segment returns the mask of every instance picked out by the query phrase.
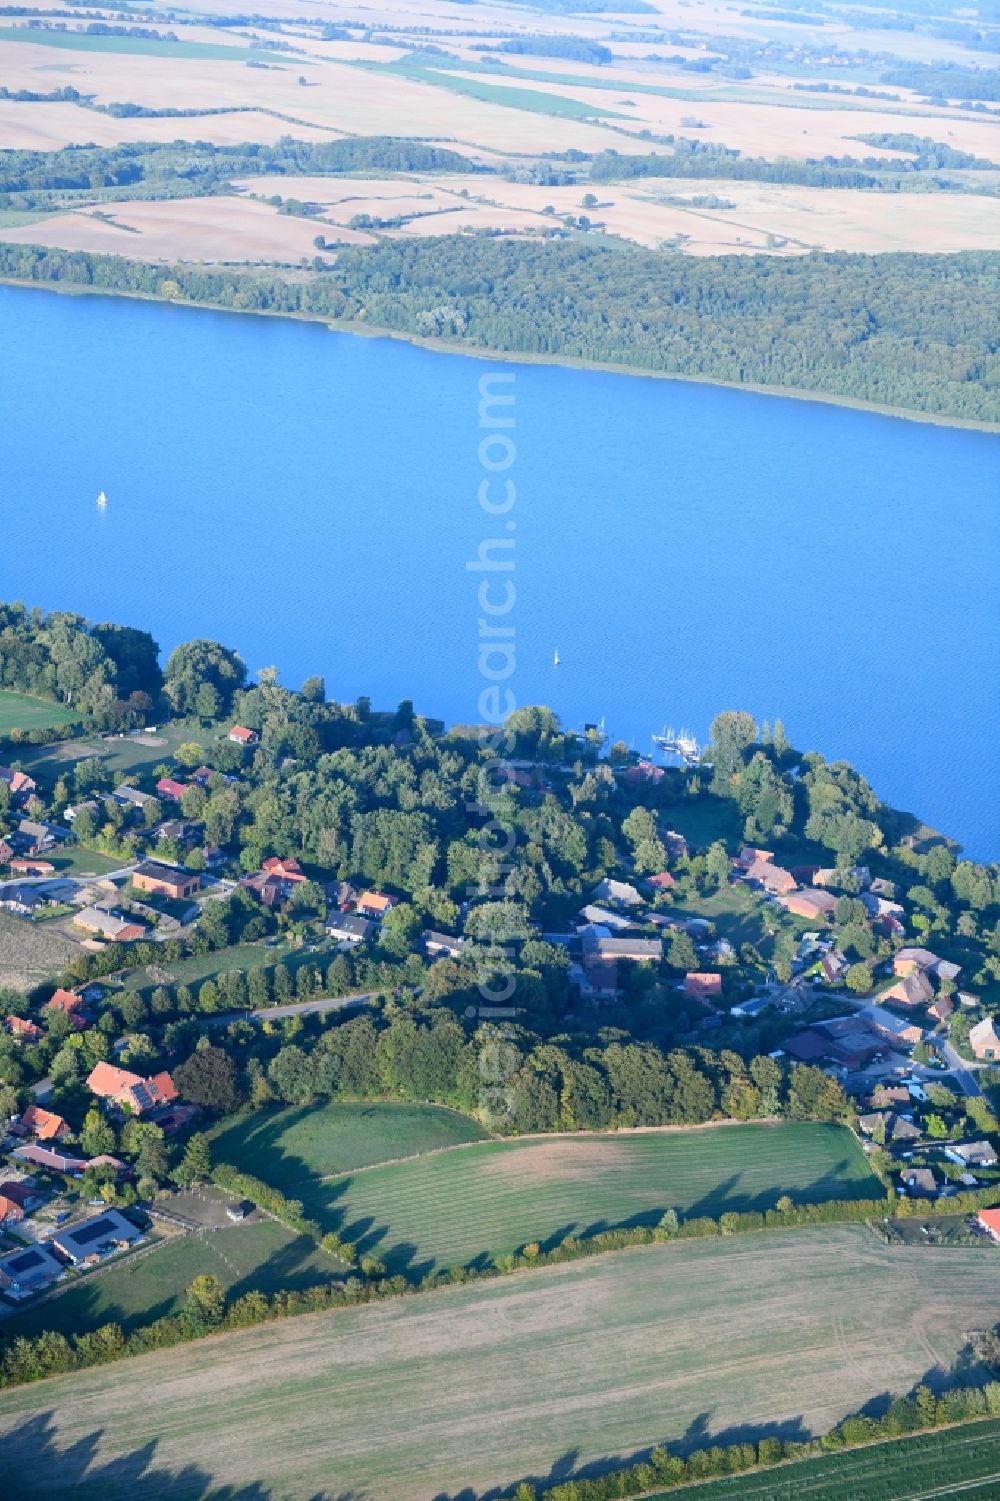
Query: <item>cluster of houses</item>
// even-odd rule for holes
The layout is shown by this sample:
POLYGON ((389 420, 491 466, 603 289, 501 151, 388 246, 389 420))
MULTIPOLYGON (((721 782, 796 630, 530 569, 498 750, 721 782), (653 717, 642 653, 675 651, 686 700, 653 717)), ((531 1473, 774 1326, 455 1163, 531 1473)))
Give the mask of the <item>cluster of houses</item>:
MULTIPOLYGON (((111 1168, 117 1177, 130 1176, 132 1169, 108 1153, 86 1158, 73 1148, 74 1131, 60 1114, 35 1102, 5 1124, 2 1145, 8 1156, 8 1175, 0 1184, 0 1230, 18 1229, 21 1238, 32 1230, 26 1223, 48 1199, 34 1178, 39 1172, 78 1180, 89 1167, 111 1168)), ((78 1224, 0 1256, 0 1291, 14 1298, 26 1296, 64 1275, 67 1268, 88 1265, 139 1240, 142 1232, 116 1210, 109 1209, 82 1224, 78 1224)), ((102 1060, 93 1068, 85 1083, 110 1115, 120 1118, 132 1115, 154 1123, 170 1136, 190 1124, 197 1112, 196 1107, 180 1102, 171 1075, 164 1071, 147 1078, 102 1060)), ((47 1005, 67 1012, 76 1021, 84 999, 72 992, 57 991, 47 1005)), ((5 1026, 16 1035, 30 1037, 40 1029, 23 1018, 8 1017, 5 1026)))
POLYGON ((933 1199, 950 1197, 960 1190, 973 1190, 983 1185, 982 1172, 991 1178, 1000 1158, 989 1140, 962 1141, 927 1139, 916 1109, 928 1105, 928 1094, 923 1084, 916 1080, 904 1078, 877 1085, 864 1102, 866 1109, 858 1116, 858 1130, 869 1151, 877 1146, 890 1153, 899 1166, 898 1190, 909 1197, 933 1199), (954 1170, 945 1177, 942 1169, 945 1160, 954 1170), (914 1166, 911 1159, 918 1154, 922 1161, 914 1166))

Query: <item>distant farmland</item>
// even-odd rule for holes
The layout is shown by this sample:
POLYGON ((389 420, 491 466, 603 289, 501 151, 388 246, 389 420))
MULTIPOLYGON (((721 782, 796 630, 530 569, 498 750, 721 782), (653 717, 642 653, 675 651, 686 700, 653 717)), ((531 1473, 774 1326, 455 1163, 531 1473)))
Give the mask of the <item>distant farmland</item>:
MULTIPOLYGON (((844 1128, 811 1124, 723 1126, 693 1131, 657 1131, 485 1142, 324 1180, 337 1156, 336 1119, 310 1135, 310 1114, 299 1113, 285 1140, 268 1129, 257 1156, 253 1137, 240 1144, 229 1131, 217 1142, 217 1160, 233 1160, 305 1203, 306 1212, 383 1259, 391 1270, 420 1274, 439 1266, 463 1265, 536 1241, 544 1243, 620 1225, 655 1225, 667 1209, 675 1208, 685 1217, 770 1208, 784 1192, 800 1203, 880 1197, 882 1192, 853 1136, 844 1128)), ((409 1147, 382 1148, 382 1156, 402 1156, 434 1144, 424 1125, 409 1147)))
MULTIPOLYGON (((812 1436, 886 1392, 898 1393, 953 1363, 969 1331, 993 1323, 1000 1298, 1000 1257, 994 1248, 886 1248, 861 1227, 833 1227, 650 1247, 345 1311, 305 1316, 0 1393, 0 1492, 25 1501, 133 1501, 137 1494, 180 1499, 216 1493, 279 1496, 285 1501, 357 1494, 378 1501, 420 1501, 511 1486, 527 1476, 542 1485, 626 1461, 661 1440, 688 1446, 770 1433, 796 1439, 812 1436)), ((868 1484, 869 1468, 852 1490, 748 1491, 745 1476, 724 1495, 822 1501, 877 1501, 900 1495, 868 1484)), ((920 1494, 946 1496, 931 1480, 920 1494)))

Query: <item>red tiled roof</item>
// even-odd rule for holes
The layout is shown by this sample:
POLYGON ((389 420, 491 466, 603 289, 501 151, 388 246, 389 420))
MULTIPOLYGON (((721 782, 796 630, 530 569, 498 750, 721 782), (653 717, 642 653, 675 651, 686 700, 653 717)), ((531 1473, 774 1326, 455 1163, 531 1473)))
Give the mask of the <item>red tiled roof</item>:
POLYGON ((9 1015, 6 1019, 6 1026, 12 1035, 26 1038, 30 1040, 35 1040, 43 1036, 43 1030, 33 1022, 25 1018, 9 1015))
POLYGON ((52 1140, 69 1131, 68 1125, 62 1117, 37 1105, 30 1105, 21 1115, 21 1125, 27 1128, 40 1141, 52 1140))
POLYGON ((307 879, 298 861, 290 858, 284 859, 272 855, 263 861, 262 868, 270 876, 275 876, 291 882, 305 881, 307 879))

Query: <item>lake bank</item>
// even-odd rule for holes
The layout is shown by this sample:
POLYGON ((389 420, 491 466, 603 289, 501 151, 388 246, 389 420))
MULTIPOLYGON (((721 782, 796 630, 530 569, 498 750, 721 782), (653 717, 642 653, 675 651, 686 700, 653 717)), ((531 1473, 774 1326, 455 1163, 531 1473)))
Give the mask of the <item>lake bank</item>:
MULTIPOLYGON (((570 355, 509 351, 499 352, 485 347, 421 335, 352 320, 335 320, 318 313, 232 308, 208 302, 196 303, 183 299, 171 300, 138 291, 87 286, 80 284, 43 283, 0 275, 0 285, 29 290, 58 292, 63 295, 119 298, 160 305, 185 307, 236 316, 324 325, 333 332, 368 338, 387 338, 437 353, 462 356, 504 364, 548 365, 601 373, 687 383, 813 403, 821 403, 924 424, 996 434, 1000 434, 1000 424, 870 402, 838 394, 793 387, 728 381, 718 378, 651 369, 643 366, 588 360, 570 355)), ((243 272, 254 268, 238 267, 243 272)))

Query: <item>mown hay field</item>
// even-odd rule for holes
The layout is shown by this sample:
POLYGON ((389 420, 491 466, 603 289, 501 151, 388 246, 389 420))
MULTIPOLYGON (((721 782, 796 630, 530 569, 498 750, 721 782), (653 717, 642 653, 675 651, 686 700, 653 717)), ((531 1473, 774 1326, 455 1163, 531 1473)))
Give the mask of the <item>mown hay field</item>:
POLYGON ((995 1249, 885 1248, 861 1227, 832 1227, 643 1248, 365 1307, 295 1319, 0 1393, 0 1492, 28 1501, 71 1495, 78 1501, 132 1501, 136 1493, 177 1498, 216 1493, 281 1496, 283 1501, 365 1494, 375 1501, 413 1501, 509 1486, 527 1475, 545 1483, 589 1467, 620 1463, 661 1440, 698 1444, 774 1433, 811 1436, 884 1393, 901 1391, 954 1361, 969 1329, 993 1322, 1000 1293, 1000 1258, 995 1249))
MULTIPOLYGON (((881 1192, 854 1137, 846 1129, 810 1124, 754 1125, 491 1141, 333 1177, 324 1177, 337 1155, 337 1117, 321 1119, 312 1128, 306 1112, 285 1139, 266 1124, 259 1152, 252 1136, 241 1145, 239 1126, 215 1142, 216 1161, 231 1160, 303 1202, 307 1213, 383 1260, 390 1270, 418 1276, 436 1268, 478 1263, 534 1240, 549 1246, 566 1237, 624 1225, 654 1225, 670 1207, 687 1217, 769 1208, 786 1192, 799 1203, 881 1196, 881 1192)), ((396 1151, 376 1148, 384 1157, 428 1150, 424 1135, 406 1144, 396 1151)))
POLYGON ((344 1173, 375 1164, 485 1139, 487 1133, 473 1119, 437 1106, 388 1102, 332 1102, 319 1107, 291 1107, 237 1119, 214 1134, 212 1144, 213 1157, 273 1184, 290 1197, 298 1197, 300 1187, 313 1188, 318 1177, 344 1173))

